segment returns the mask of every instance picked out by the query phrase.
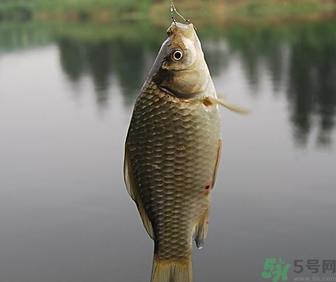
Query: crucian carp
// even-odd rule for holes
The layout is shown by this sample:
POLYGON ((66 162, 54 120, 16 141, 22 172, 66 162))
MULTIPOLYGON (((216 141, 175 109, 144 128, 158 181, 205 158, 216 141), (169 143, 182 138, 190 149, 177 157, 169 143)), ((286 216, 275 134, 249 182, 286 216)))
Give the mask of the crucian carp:
POLYGON ((240 110, 218 99, 195 28, 192 23, 182 24, 174 20, 167 32, 168 38, 164 41, 148 77, 141 90, 135 104, 125 144, 124 175, 127 190, 136 204, 146 230, 155 243, 151 282, 192 282, 192 242, 194 238, 198 248, 202 247, 207 235, 211 194, 214 186, 221 153, 221 119, 218 105, 223 105, 239 112, 240 110))

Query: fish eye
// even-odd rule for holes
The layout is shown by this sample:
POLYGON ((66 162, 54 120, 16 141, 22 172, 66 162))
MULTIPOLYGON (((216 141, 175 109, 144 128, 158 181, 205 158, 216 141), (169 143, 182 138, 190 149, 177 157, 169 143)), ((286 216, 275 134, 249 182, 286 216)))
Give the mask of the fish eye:
POLYGON ((176 50, 172 52, 172 56, 171 54, 173 60, 178 61, 182 59, 183 55, 183 54, 182 50, 176 50))

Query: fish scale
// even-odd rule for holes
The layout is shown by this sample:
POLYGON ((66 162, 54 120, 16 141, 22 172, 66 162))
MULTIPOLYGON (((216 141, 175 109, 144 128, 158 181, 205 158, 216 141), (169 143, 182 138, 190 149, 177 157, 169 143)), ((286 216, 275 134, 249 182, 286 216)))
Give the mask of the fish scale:
POLYGON ((155 254, 158 259, 163 261, 187 259, 190 255, 193 230, 200 217, 209 209, 210 194, 206 187, 212 185, 218 150, 218 146, 221 135, 220 118, 217 105, 207 106, 199 101, 189 101, 177 98, 160 89, 152 80, 143 92, 138 97, 133 114, 128 135, 128 143, 135 184, 139 187, 139 192, 144 208, 153 227, 155 242, 155 254))

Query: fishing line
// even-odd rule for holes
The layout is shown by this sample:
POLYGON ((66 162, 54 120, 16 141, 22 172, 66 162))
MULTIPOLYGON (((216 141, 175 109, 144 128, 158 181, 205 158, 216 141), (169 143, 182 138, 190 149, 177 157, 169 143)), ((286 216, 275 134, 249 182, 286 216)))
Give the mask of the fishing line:
POLYGON ((174 12, 186 22, 190 24, 191 23, 190 20, 187 19, 182 16, 177 10, 173 2, 173 0, 171 0, 171 7, 170 9, 172 21, 176 24, 176 21, 174 17, 174 12))

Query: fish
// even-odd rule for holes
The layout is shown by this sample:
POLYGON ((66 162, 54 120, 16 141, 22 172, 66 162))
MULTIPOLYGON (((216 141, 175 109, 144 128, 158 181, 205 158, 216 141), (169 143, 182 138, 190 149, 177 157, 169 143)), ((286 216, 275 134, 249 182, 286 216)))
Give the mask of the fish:
POLYGON ((222 137, 219 104, 239 112, 241 109, 219 100, 194 25, 190 23, 179 23, 174 20, 167 31, 167 37, 162 45, 146 80, 135 103, 125 143, 124 170, 124 179, 129 194, 136 204, 145 229, 154 242, 154 252, 151 282, 192 282, 192 242, 195 241, 198 248, 202 248, 207 237, 211 195, 215 182, 221 155, 222 137))

